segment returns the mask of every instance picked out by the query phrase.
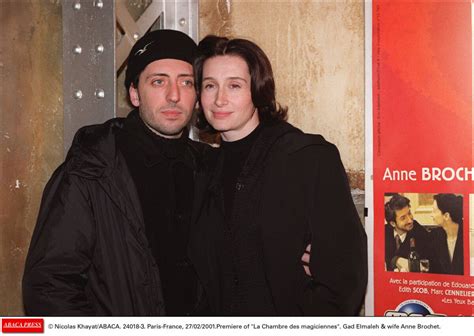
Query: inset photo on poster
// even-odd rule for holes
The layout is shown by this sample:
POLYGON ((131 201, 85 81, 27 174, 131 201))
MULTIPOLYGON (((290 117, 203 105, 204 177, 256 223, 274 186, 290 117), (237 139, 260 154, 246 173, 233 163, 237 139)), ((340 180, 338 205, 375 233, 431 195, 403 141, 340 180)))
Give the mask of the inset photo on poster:
MULTIPOLYGON (((448 193, 431 194, 425 193, 385 193, 384 198, 385 222, 385 267, 386 271, 403 272, 417 272, 464 275, 463 243, 463 195, 448 193)), ((471 240, 473 234, 471 226, 471 240)), ((471 247, 471 261, 473 256, 471 247)), ((472 207, 472 197, 470 203, 472 207)))

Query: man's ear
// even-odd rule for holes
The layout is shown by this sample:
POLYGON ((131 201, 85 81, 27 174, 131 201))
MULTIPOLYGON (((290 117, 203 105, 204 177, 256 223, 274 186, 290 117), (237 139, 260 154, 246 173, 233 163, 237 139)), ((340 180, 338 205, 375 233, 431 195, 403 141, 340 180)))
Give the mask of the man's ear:
POLYGON ((134 107, 139 107, 140 103, 140 101, 138 91, 134 86, 132 83, 129 88, 129 93, 130 101, 134 107))
POLYGON ((392 221, 390 221, 389 223, 394 229, 396 227, 396 223, 392 221))

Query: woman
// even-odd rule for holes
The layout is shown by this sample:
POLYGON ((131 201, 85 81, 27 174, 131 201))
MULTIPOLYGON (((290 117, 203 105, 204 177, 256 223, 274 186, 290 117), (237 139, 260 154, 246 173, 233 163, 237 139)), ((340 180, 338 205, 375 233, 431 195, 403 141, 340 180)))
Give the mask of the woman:
POLYGON ((462 196, 457 196, 453 194, 438 194, 434 196, 433 209, 433 222, 441 227, 431 231, 431 235, 433 236, 435 255, 432 261, 430 261, 430 272, 435 273, 463 275, 463 236, 462 232, 463 218, 463 200, 462 196))
POLYGON ((247 40, 208 36, 199 45, 200 54, 195 63, 195 74, 200 103, 199 128, 221 133, 221 144, 218 155, 212 164, 214 168, 205 197, 199 203, 190 254, 199 276, 205 287, 212 309, 219 315, 356 315, 364 297, 367 278, 366 236, 353 203, 345 172, 336 147, 317 135, 308 135, 286 122, 287 110, 276 103, 273 74, 268 58, 258 46, 247 40), (309 242, 312 246, 310 265, 312 278, 305 274, 300 259, 309 242))

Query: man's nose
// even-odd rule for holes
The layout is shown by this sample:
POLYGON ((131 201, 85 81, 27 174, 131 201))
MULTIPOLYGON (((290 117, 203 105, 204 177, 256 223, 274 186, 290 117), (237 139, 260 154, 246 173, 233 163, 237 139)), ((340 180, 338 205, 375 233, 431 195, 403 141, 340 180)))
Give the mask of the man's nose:
POLYGON ((179 89, 177 82, 170 82, 169 87, 167 93, 167 97, 166 97, 169 102, 173 102, 174 103, 178 102, 180 98, 180 94, 179 89))

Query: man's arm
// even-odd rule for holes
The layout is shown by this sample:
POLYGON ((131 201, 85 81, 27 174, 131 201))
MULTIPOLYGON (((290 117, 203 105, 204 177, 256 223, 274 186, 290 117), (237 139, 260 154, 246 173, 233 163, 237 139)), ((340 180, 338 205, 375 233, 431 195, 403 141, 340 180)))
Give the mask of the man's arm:
POLYGON ((409 272, 409 268, 408 259, 406 258, 395 256, 393 262, 395 266, 394 269, 394 271, 405 272, 409 272))
POLYGON ((384 236, 385 244, 385 266, 387 271, 395 271, 396 267, 395 264, 395 260, 398 256, 395 255, 396 251, 396 245, 395 241, 393 237, 393 228, 389 224, 385 224, 384 227, 384 232, 385 238, 384 236))
POLYGON ((65 176, 61 166, 53 175, 46 187, 44 192, 37 223, 32 238, 23 276, 23 298, 26 315, 95 315, 92 307, 85 294, 85 287, 87 283, 87 271, 90 265, 94 241, 94 221, 85 186, 81 185, 80 181, 77 177, 65 176))

